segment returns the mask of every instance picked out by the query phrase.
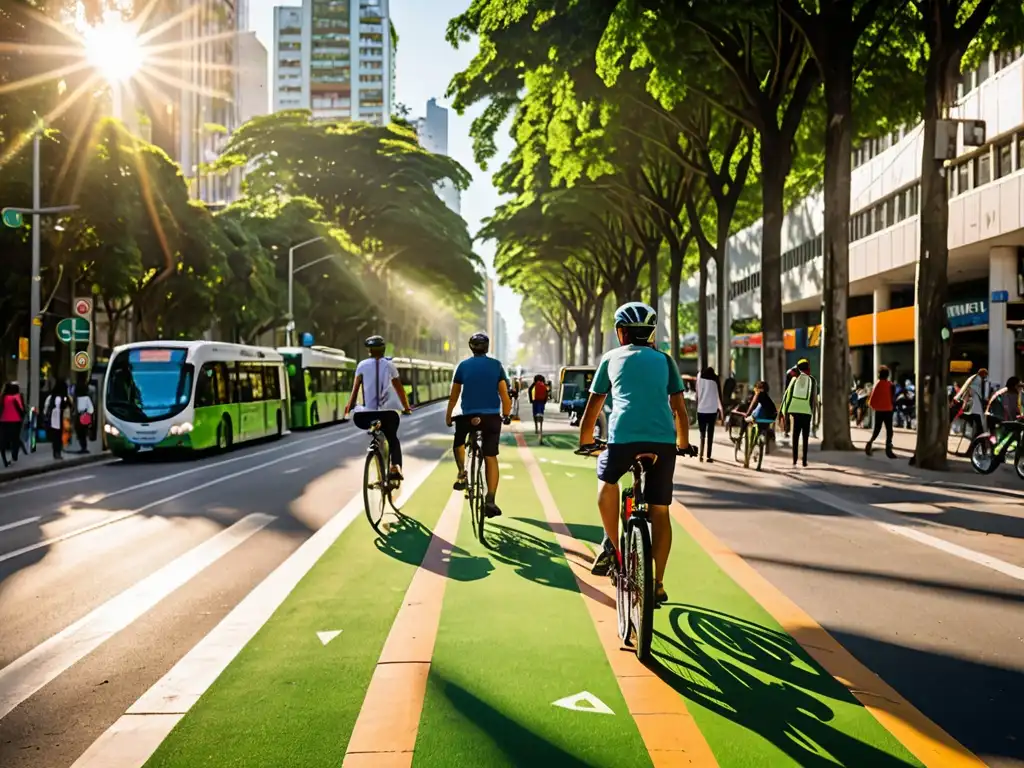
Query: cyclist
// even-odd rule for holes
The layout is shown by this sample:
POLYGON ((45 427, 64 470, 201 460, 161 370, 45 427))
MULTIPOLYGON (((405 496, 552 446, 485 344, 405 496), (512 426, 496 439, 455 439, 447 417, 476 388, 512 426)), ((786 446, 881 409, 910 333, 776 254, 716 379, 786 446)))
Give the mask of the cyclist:
POLYGON ((480 430, 482 437, 481 445, 485 463, 486 491, 484 513, 488 519, 502 514, 495 501, 499 478, 498 456, 501 425, 511 415, 512 403, 509 394, 509 384, 505 370, 501 362, 487 355, 489 348, 489 337, 483 333, 475 333, 468 342, 473 355, 459 363, 454 373, 446 416, 446 426, 455 425, 454 454, 458 470, 454 490, 464 490, 467 486, 467 476, 465 468, 465 443, 471 431, 480 430), (461 397, 461 415, 453 417, 453 413, 461 397))
POLYGON ((529 387, 528 394, 529 400, 532 406, 532 410, 535 428, 535 434, 539 434, 544 418, 544 414, 548 398, 548 387, 544 379, 543 375, 537 374, 534 378, 533 384, 529 387))
POLYGON ((755 444, 760 432, 766 429, 770 431, 772 426, 779 416, 776 406, 769 393, 769 384, 765 381, 759 381, 755 384, 748 411, 744 419, 749 423, 747 439, 747 454, 745 460, 745 467, 749 461, 749 453, 755 444))
POLYGON ((639 453, 654 453, 658 458, 647 470, 645 492, 653 527, 652 555, 654 563, 657 605, 667 601, 663 580, 672 540, 669 514, 677 449, 689 451, 689 423, 683 394, 684 385, 674 359, 651 346, 658 316, 653 308, 641 302, 629 302, 615 311, 615 329, 621 346, 602 357, 590 389, 590 395, 581 421, 580 446, 591 446, 594 442, 594 429, 608 394, 613 398, 607 449, 598 458, 599 493, 598 504, 605 533, 604 548, 593 563, 592 572, 599 575, 607 573, 614 562, 621 562, 615 543, 618 539, 620 492, 618 483, 639 453))
POLYGON ((391 360, 384 357, 386 345, 382 336, 376 335, 367 338, 364 343, 369 356, 359 363, 356 369, 354 384, 342 418, 347 419, 362 387, 364 404, 356 406, 355 415, 356 427, 368 430, 374 421, 379 421, 381 432, 387 440, 390 465, 389 481, 396 486, 402 482, 402 453, 398 433, 400 420, 398 410, 408 415, 412 412, 397 368, 391 360))
POLYGON ((1006 381, 1006 386, 996 391, 988 401, 985 411, 988 431, 998 437, 1000 425, 1004 422, 1016 421, 1021 415, 1021 390, 1020 381, 1016 376, 1012 376, 1006 381))

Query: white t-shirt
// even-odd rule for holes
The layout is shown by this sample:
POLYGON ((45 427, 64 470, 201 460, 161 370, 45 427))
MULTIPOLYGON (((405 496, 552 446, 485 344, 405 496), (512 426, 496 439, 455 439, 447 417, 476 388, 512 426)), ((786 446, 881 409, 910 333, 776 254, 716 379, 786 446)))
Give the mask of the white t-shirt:
POLYGON ((53 407, 50 417, 50 428, 55 429, 62 429, 63 425, 63 408, 66 406, 65 399, 59 396, 55 397, 53 395, 48 396, 44 404, 44 415, 52 401, 53 407))
POLYGON ((402 406, 392 381, 400 377, 397 368, 392 361, 385 358, 376 359, 368 358, 359 363, 356 370, 356 376, 362 376, 362 387, 364 404, 354 410, 381 411, 392 410, 401 412, 402 406))
POLYGON ((704 414, 714 414, 719 412, 720 408, 719 394, 717 384, 712 380, 698 377, 697 382, 697 412, 704 414))

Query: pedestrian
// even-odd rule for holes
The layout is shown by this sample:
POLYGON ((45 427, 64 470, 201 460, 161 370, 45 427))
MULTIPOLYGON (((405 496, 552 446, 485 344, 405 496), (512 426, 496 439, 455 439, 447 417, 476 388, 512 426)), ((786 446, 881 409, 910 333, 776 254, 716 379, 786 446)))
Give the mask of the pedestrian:
MULTIPOLYGON (((800 359, 797 363, 786 372, 783 388, 784 393, 788 388, 792 381, 796 379, 800 373, 800 366, 809 362, 805 359, 800 359)), ((790 418, 784 416, 784 439, 789 439, 791 430, 790 418)))
POLYGON ((95 415, 95 409, 94 404, 86 386, 82 386, 76 389, 80 393, 75 396, 75 412, 74 425, 75 433, 79 443, 81 453, 89 453, 88 440, 90 431, 95 415))
POLYGON ((965 425, 970 425, 972 429, 969 439, 972 439, 984 431, 983 416, 987 402, 988 377, 989 371, 985 368, 981 368, 964 383, 954 399, 962 408, 962 418, 965 425))
POLYGON ((734 375, 730 374, 725 381, 722 388, 723 406, 727 408, 733 408, 733 399, 736 389, 737 382, 734 375))
POLYGON ((865 446, 865 452, 868 456, 872 455, 872 446, 884 425, 886 432, 886 456, 891 459, 896 458, 893 449, 893 423, 894 399, 894 387, 890 377, 890 369, 884 365, 879 368, 878 379, 873 388, 868 402, 869 406, 874 412, 874 425, 871 437, 865 446))
POLYGON ((0 456, 4 467, 8 467, 11 462, 17 462, 19 450, 21 446, 21 431, 25 413, 25 408, 18 384, 14 382, 9 382, 4 387, 0 402, 0 456))
POLYGON ((540 435, 542 428, 544 417, 545 408, 548 400, 548 386, 542 375, 538 374, 534 378, 533 384, 528 388, 528 397, 531 404, 535 430, 535 434, 540 435))
POLYGON ((802 435, 803 443, 803 466, 807 466, 808 462, 807 458, 808 444, 812 419, 817 410, 817 383, 810 374, 810 366, 808 360, 801 360, 798 364, 798 375, 790 381, 782 401, 782 413, 785 418, 791 418, 793 423, 793 437, 792 442, 793 466, 797 466, 799 444, 802 435))
POLYGON ((705 444, 707 448, 706 455, 708 463, 713 463, 712 452, 714 440, 715 424, 718 419, 724 420, 723 400, 718 377, 712 367, 708 366, 703 369, 696 383, 697 393, 697 418, 700 434, 700 446, 699 459, 702 463, 705 459, 705 444))
POLYGON ((44 402, 43 413, 48 438, 51 443, 54 459, 63 459, 64 429, 65 414, 70 411, 70 405, 68 401, 66 384, 62 382, 57 382, 50 394, 44 402))

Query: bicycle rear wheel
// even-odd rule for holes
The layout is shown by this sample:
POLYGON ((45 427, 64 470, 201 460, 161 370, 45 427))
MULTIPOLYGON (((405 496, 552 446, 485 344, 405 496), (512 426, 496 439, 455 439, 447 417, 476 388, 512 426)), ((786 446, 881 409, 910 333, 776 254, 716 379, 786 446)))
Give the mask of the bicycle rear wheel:
POLYGON ((479 453, 474 452, 472 463, 472 485, 474 489, 473 496, 475 503, 474 521, 475 525, 475 533, 479 542, 485 544, 484 532, 485 518, 484 510, 485 494, 485 489, 483 475, 483 458, 479 453))
MULTIPOLYGON (((614 567, 615 577, 618 632, 620 639, 628 643, 632 630, 632 624, 630 618, 630 574, 625 568, 625 558, 622 566, 617 561, 614 567)), ((632 511, 631 507, 633 499, 632 489, 626 489, 621 492, 619 551, 625 557, 627 550, 627 537, 628 521, 632 511)))
POLYGON ((631 519, 628 530, 628 564, 626 568, 629 575, 630 620, 633 625, 634 650, 640 662, 649 659, 653 628, 654 586, 650 533, 646 521, 641 519, 631 519))
POLYGON ((378 450, 372 449, 367 453, 364 467, 363 488, 364 508, 368 521, 376 533, 384 535, 380 527, 388 497, 387 476, 382 456, 378 450))

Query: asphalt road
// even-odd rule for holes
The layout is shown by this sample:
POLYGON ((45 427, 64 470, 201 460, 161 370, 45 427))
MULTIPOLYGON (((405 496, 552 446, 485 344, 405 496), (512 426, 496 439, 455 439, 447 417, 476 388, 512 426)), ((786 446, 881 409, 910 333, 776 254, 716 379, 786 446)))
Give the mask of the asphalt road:
MULTIPOLYGON (((349 424, 190 460, 98 464, 0 486, 0 765, 4 768, 62 768, 69 765, 265 577, 359 492, 366 438, 349 424)), ((959 489, 857 466, 821 466, 794 473, 780 457, 769 457, 765 474, 741 470, 722 447, 715 465, 679 462, 676 497, 712 532, 830 632, 847 649, 941 727, 993 766, 1024 766, 1024 499, 1020 494, 959 489)), ((403 422, 407 476, 430 465, 444 453, 441 407, 433 405, 403 422)))

